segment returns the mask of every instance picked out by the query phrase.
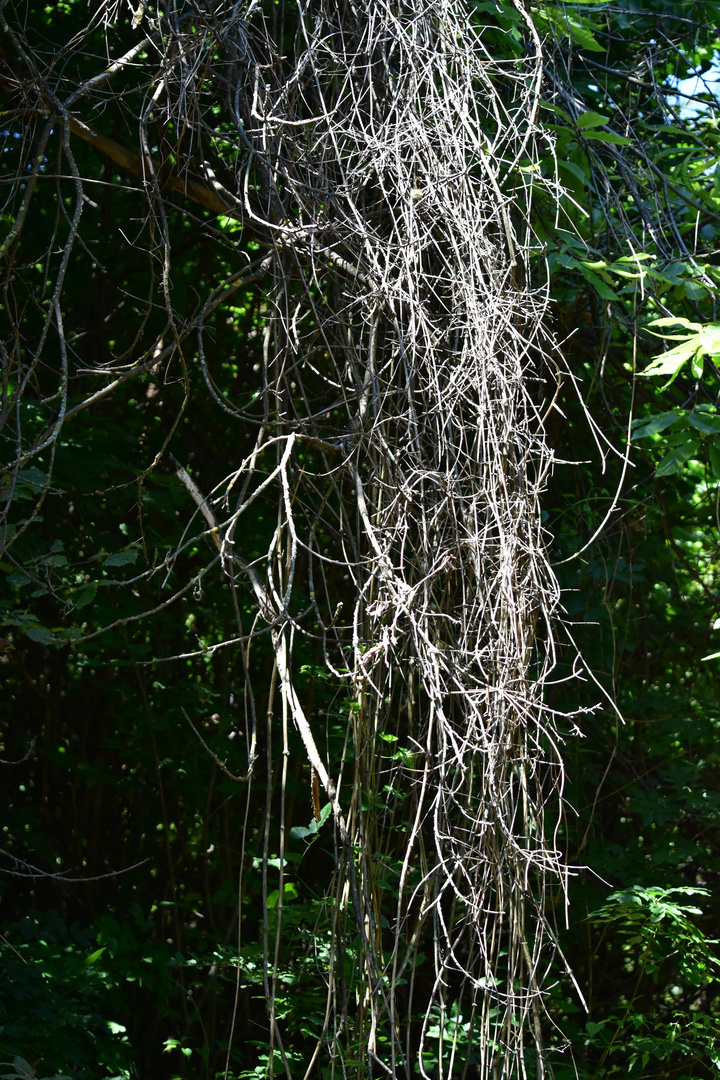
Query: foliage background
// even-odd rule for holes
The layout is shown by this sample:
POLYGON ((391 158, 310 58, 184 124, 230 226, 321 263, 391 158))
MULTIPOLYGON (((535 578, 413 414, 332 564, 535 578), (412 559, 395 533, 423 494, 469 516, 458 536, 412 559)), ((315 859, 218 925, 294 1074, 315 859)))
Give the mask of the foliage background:
MULTIPOLYGON (((171 464, 148 471, 166 442, 205 492, 225 473, 227 446, 251 437, 210 400, 197 365, 130 379, 66 426, 40 511, 29 521, 50 462, 40 459, 7 492, 3 651, 3 915, 0 1044, 8 1075, 137 1076, 265 1076, 270 1067, 304 1075, 323 1018, 329 923, 327 898, 338 856, 332 827, 314 822, 308 773, 299 739, 291 730, 284 814, 289 828, 278 1000, 286 1033, 285 1058, 269 1061, 263 979, 278 910, 278 853, 267 838, 280 811, 280 776, 257 769, 246 816, 245 787, 224 773, 191 728, 236 777, 247 770, 245 680, 237 648, 210 649, 234 636, 227 586, 210 572, 169 607, 163 601, 206 566, 212 541, 199 536, 170 566, 162 589, 138 572, 177 547, 190 511, 171 464)), ((546 38, 547 141, 539 160, 549 177, 556 156, 567 192, 558 203, 538 195, 533 228, 549 265, 558 332, 569 372, 548 427, 559 464, 546 495, 546 515, 569 623, 596 682, 557 682, 555 706, 579 714, 564 743, 569 805, 561 836, 571 867, 568 927, 559 907, 560 941, 588 1007, 586 1014, 570 981, 560 978, 552 992, 546 1037, 556 1078, 715 1076, 719 1063, 717 982, 719 791, 717 663, 717 594, 719 386, 712 354, 683 365, 670 385, 636 376, 672 339, 653 338, 651 320, 669 316, 704 325, 716 321, 720 192, 716 101, 710 92, 678 100, 674 80, 712 72, 719 48, 713 3, 638 2, 537 7, 532 15, 546 38)), ((81 175, 94 177, 93 204, 84 208, 85 247, 73 253, 65 284, 65 328, 101 364, 137 346, 133 301, 159 273, 139 189, 130 174, 80 140, 74 148, 81 175)), ((256 241, 180 196, 169 225, 176 262, 172 305, 186 311, 226 273, 239 246, 255 257, 256 241)), ((219 386, 251 396, 256 385, 268 283, 260 280, 216 309, 211 321, 219 386)), ((66 179, 41 189, 4 287, 4 310, 21 310, 30 335, 46 289, 48 235, 62 234, 66 179)), ((319 674, 320 658, 307 651, 304 690, 309 713, 325 719, 328 756, 341 757, 350 702, 345 689, 319 674)), ((36 117, 17 109, 23 62, 6 37, 3 48, 4 174, 14 176, 36 117)), ((40 53, 59 57, 86 15, 75 3, 20 14, 8 3, 3 16, 28 26, 40 53)), ((475 3, 492 46, 519 63, 526 47, 514 5, 475 3)), ((142 88, 129 82, 107 104, 103 129, 121 143, 142 88)), ((434 1078, 449 1070, 448 1029, 438 1022, 425 1067, 434 1078)), ((273 518, 268 506, 248 526, 247 548, 265 550, 273 518)), ((30 432, 44 425, 42 376, 25 419, 30 432)), ((271 650, 260 643, 252 655, 256 671, 270 679, 271 650)), ((468 1038, 450 1073, 473 1075, 468 1038)), ((118 12, 117 39, 132 44, 131 12, 118 12)), ((11 185, 3 219, 10 226, 21 194, 11 185)), ((160 309, 141 331, 148 342, 163 328, 160 309)), ((454 1038, 462 1049, 469 1019, 457 1013, 454 1038)), ((89 53, 86 70, 66 74, 78 82, 98 69, 89 53)), ((257 759, 267 756, 267 734, 259 725, 257 759)), ((348 955, 345 975, 350 996, 357 971, 348 955)))

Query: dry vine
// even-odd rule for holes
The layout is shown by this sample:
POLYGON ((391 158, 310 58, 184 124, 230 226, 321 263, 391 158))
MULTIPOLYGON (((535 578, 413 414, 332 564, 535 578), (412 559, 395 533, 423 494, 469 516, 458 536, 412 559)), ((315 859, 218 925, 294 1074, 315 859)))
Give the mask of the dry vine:
MULTIPOLYGON (((544 1075, 544 991, 557 949, 551 918, 566 873, 556 834, 562 812, 562 762, 556 720, 543 699, 555 663, 554 624, 559 599, 541 523, 540 498, 553 460, 542 431, 555 387, 543 381, 545 293, 531 278, 531 170, 542 76, 542 43, 518 0, 529 48, 522 64, 497 61, 483 47, 482 32, 458 0, 378 2, 190 3, 172 0, 163 12, 141 3, 132 14, 135 42, 118 60, 71 90, 68 56, 45 62, 23 39, 17 18, 4 23, 24 68, 9 74, 32 167, 15 209, 15 226, 3 244, 12 265, 51 135, 61 132, 57 169, 75 188, 52 286, 42 307, 44 324, 28 360, 17 321, 2 359, 18 373, 14 396, 5 392, 3 421, 36 383, 45 402, 57 394, 53 419, 30 439, 18 429, 11 486, 43 451, 53 453, 64 424, 127 381, 172 361, 180 372, 197 361, 218 407, 257 430, 254 448, 205 496, 179 464, 178 472, 217 546, 216 557, 185 590, 219 565, 234 589, 252 588, 258 607, 254 626, 237 627, 249 680, 251 641, 270 633, 276 662, 270 693, 255 689, 248 767, 256 770, 255 700, 281 698, 284 725, 294 722, 334 812, 341 852, 332 886, 325 1025, 306 1076, 321 1052, 345 1076, 347 1057, 365 1063, 370 1074, 408 1075, 423 1062, 431 1024, 441 1046, 439 1075, 473 1067, 478 1079, 544 1075), (94 373, 78 363, 63 334, 62 290, 87 195, 72 151, 78 137, 142 180, 147 199, 156 289, 166 310, 164 332, 105 367, 99 387, 69 407, 68 385, 94 373), (172 301, 171 191, 241 224, 261 248, 256 260, 223 282, 190 314, 177 313, 172 301), (214 311, 242 287, 268 279, 261 387, 249 407, 234 401, 218 386, 205 329, 214 311), (329 764, 316 718, 306 715, 294 681, 293 646, 304 633, 321 638, 328 670, 352 688, 347 760, 329 764), (101 134, 87 103, 123 102, 121 82, 144 95, 137 151, 101 134), (244 515, 272 495, 278 520, 265 558, 250 562, 239 539, 244 515), (389 859, 399 860, 395 919, 383 926, 379 875, 389 859), (350 1004, 344 989, 343 953, 359 937, 363 992, 350 1004), (428 987, 414 984, 420 949, 433 949, 435 976, 428 987), (391 760, 384 752, 395 738, 406 749, 391 760), (45 364, 61 374, 49 393, 45 364), (157 128, 175 132, 176 144, 163 143, 157 128)), ((266 927, 266 993, 272 1035, 290 1074, 275 1008, 283 887, 281 868, 276 940, 266 927)), ((87 36, 104 20, 111 54, 120 4, 98 10, 87 36)), ((183 544, 146 575, 158 575, 177 559, 183 544)))

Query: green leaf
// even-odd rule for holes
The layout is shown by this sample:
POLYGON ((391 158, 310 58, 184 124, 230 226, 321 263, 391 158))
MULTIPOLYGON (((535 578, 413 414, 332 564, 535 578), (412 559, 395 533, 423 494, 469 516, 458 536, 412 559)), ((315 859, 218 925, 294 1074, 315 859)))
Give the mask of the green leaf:
POLYGON ((606 132, 589 132, 584 135, 586 139, 617 145, 629 145, 633 141, 614 132, 606 132))
POLYGON ((117 567, 135 563, 138 553, 136 548, 129 548, 112 554, 105 559, 104 564, 109 567, 117 567))
POLYGON ((696 454, 699 446, 699 440, 691 438, 684 444, 673 449, 662 459, 657 468, 655 475, 659 477, 671 475, 679 471, 684 464, 696 454))
MULTIPOLYGON (((581 20, 579 15, 575 17, 566 17, 567 28, 573 41, 582 49, 595 52, 605 52, 605 47, 599 43, 593 34, 581 20)), ((558 20, 562 30, 562 21, 558 20)))
POLYGON ((95 961, 99 959, 106 950, 106 946, 104 946, 92 952, 84 961, 85 966, 90 966, 95 963, 95 961))
POLYGON ((641 376, 650 377, 660 375, 669 375, 671 379, 664 385, 663 389, 673 381, 686 362, 692 358, 697 350, 696 346, 692 341, 683 343, 666 352, 655 357, 647 368, 637 374, 641 376))
POLYGON ((618 301, 617 293, 592 270, 580 262, 579 267, 580 271, 585 278, 602 298, 611 301, 618 301))
POLYGON ((291 827, 290 834, 294 839, 302 840, 317 834, 317 822, 313 821, 308 827, 300 826, 291 827))
POLYGON ((716 479, 720 480, 720 447, 714 442, 710 444, 708 449, 709 459, 713 474, 716 479))
POLYGON ((307 827, 297 826, 291 828, 290 833, 293 838, 300 840, 305 840, 311 837, 315 837, 322 826, 327 821, 331 814, 332 810, 332 805, 328 802, 321 808, 319 821, 313 819, 307 827))
POLYGON ((615 265, 626 264, 636 264, 639 262, 649 260, 651 261, 655 259, 655 256, 651 254, 639 252, 629 256, 624 256, 617 259, 615 265))
POLYGON ((25 1072, 34 1077, 34 1071, 31 1065, 23 1058, 19 1056, 16 1056, 13 1061, 14 1068, 18 1071, 25 1072))
POLYGON ((48 644, 55 644, 53 633, 48 629, 40 626, 32 626, 26 630, 27 637, 34 641, 47 645, 48 644))
POLYGON ((7 575, 6 580, 10 585, 21 587, 27 585, 31 580, 30 576, 22 570, 16 569, 7 575))
POLYGON ((575 13, 571 15, 555 6, 548 4, 545 11, 533 9, 533 16, 537 23, 549 25, 558 37, 568 37, 582 49, 595 52, 606 52, 605 47, 597 41, 587 24, 579 14, 575 13))
POLYGON ((47 483, 47 475, 34 466, 23 470, 18 473, 18 478, 36 488, 43 488, 47 483))
POLYGON ((78 610, 83 608, 93 601, 97 592, 99 583, 96 581, 91 581, 82 586, 79 590, 75 602, 75 609, 78 610))
POLYGON ((584 170, 577 163, 567 160, 559 160, 558 165, 561 170, 566 170, 579 180, 583 187, 587 185, 588 177, 584 170))
POLYGON ((552 112, 564 119, 569 125, 573 123, 573 120, 569 113, 557 105, 547 102, 542 102, 542 108, 552 112))
POLYGON ((712 356, 720 356, 720 324, 714 323, 700 324, 690 323, 686 320, 665 318, 652 321, 651 325, 685 325, 691 332, 674 335, 663 335, 679 341, 679 344, 666 352, 654 357, 649 366, 639 374, 644 376, 665 375, 672 376, 666 386, 675 378, 682 367, 687 361, 691 361, 693 373, 697 379, 702 373, 701 358, 706 354, 712 356))
POLYGON ((703 434, 716 435, 720 435, 720 415, 694 411, 687 416, 688 423, 703 434))
POLYGON ((609 123, 609 117, 607 117, 595 112, 586 112, 578 118, 576 122, 578 128, 583 129, 591 128, 605 125, 609 123))
POLYGON ((649 437, 659 433, 670 427, 677 421, 681 414, 677 412, 669 412, 660 414, 647 418, 639 418, 633 421, 632 426, 632 439, 638 439, 649 437))
MULTIPOLYGON (((681 326, 694 332, 702 330, 702 325, 680 317, 662 317, 651 321, 648 325, 653 326, 667 327, 674 326, 678 327, 681 326)), ((679 335, 680 339, 684 340, 690 335, 679 335)), ((655 335, 658 336, 669 336, 667 335, 655 335)))

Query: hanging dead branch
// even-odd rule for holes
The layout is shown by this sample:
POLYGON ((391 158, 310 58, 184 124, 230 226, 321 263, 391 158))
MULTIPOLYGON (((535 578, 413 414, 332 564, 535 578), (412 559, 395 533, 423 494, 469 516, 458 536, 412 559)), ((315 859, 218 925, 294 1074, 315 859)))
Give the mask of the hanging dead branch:
MULTIPOLYGON (((542 420, 555 390, 544 381, 546 294, 532 268, 533 159, 542 71, 542 43, 518 1, 528 49, 522 62, 497 61, 483 45, 482 26, 458 0, 389 2, 192 3, 173 0, 163 8, 100 5, 84 37, 67 46, 87 74, 44 54, 5 13, 5 28, 16 52, 3 71, 32 169, 8 197, 15 224, 3 243, 9 266, 6 311, 17 312, 12 283, 37 188, 55 169, 62 210, 38 307, 42 327, 28 346, 19 313, 2 354, 17 375, 2 417, 10 431, 20 398, 36 390, 43 423, 10 434, 16 448, 7 483, 31 485, 37 514, 51 482, 53 455, 64 423, 124 383, 170 362, 186 385, 188 365, 198 364, 217 407, 257 433, 253 448, 239 461, 228 447, 229 475, 205 494, 179 469, 233 589, 254 592, 257 622, 237 630, 250 680, 249 641, 269 633, 275 658, 267 715, 277 686, 285 724, 292 719, 334 813, 343 856, 329 890, 332 906, 325 1023, 310 1069, 320 1053, 345 1074, 350 1059, 366 1062, 370 1074, 426 1075, 429 1040, 442 1047, 434 1073, 454 1075, 472 1059, 479 1079, 543 1075, 544 989, 556 952, 549 899, 567 873, 555 834, 562 812, 562 758, 555 716, 544 705, 544 685, 554 669, 558 588, 549 566, 539 504, 552 461, 542 420), (63 335, 63 283, 80 231, 87 186, 74 156, 81 142, 137 178, 147 206, 142 229, 154 330, 140 319, 134 344, 101 366, 82 361, 63 335), (217 241, 232 250, 226 223, 237 222, 262 250, 188 312, 175 310, 170 196, 187 197, 219 217, 217 241), (251 403, 233 400, 218 379, 206 330, 214 310, 239 288, 265 281, 262 373, 251 403), (347 754, 341 763, 326 760, 322 725, 305 712, 293 675, 294 646, 303 634, 320 639, 327 669, 351 689, 347 754), (242 518, 273 497, 278 517, 267 552, 253 561, 242 548, 242 518), (358 939, 361 987, 351 1009, 344 988, 341 954, 358 939), (111 102, 117 128, 138 145, 103 133, 102 104, 111 102), (431 980, 415 979, 420 951, 434 958, 431 980), (396 902, 392 920, 386 920, 388 875, 396 902), (97 42, 122 59, 102 64, 97 42), (391 758, 384 752, 390 739, 403 749, 391 758), (28 472, 44 453, 43 475, 28 472)), ((272 1041, 284 1057, 281 1021, 276 1017, 277 949, 266 936, 266 989, 272 1041)), ((146 577, 168 572, 189 542, 186 538, 146 577)))

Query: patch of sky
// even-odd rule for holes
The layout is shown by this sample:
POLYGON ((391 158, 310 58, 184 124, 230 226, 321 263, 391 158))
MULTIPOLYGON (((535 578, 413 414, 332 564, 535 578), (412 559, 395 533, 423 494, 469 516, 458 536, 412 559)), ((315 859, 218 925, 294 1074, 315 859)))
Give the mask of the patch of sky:
POLYGON ((720 54, 716 51, 713 56, 712 65, 704 73, 698 68, 682 79, 670 75, 665 82, 675 92, 667 97, 668 105, 676 111, 682 119, 717 119, 720 114, 720 54))

